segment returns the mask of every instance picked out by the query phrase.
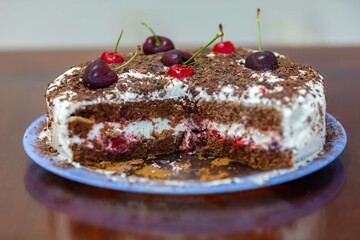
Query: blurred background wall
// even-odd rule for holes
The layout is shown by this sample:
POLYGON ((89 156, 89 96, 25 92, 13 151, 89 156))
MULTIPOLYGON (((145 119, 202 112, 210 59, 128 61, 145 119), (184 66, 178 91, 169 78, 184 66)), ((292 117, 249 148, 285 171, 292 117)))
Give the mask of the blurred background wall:
POLYGON ((134 0, 130 1, 112 0, 64 0, 60 1, 50 0, 0 0, 0 50, 27 49, 69 49, 109 47, 113 46, 121 29, 125 31, 120 46, 129 47, 142 42, 151 33, 139 23, 145 21, 154 28, 158 34, 168 36, 179 46, 196 46, 201 45, 209 41, 217 31, 217 27, 220 22, 224 25, 225 38, 242 45, 256 48, 257 34, 255 18, 255 10, 258 6, 262 9, 261 22, 262 20, 263 45, 282 46, 345 45, 360 45, 360 0, 304 0, 300 1, 278 0, 183 0, 179 1, 163 0, 134 0))

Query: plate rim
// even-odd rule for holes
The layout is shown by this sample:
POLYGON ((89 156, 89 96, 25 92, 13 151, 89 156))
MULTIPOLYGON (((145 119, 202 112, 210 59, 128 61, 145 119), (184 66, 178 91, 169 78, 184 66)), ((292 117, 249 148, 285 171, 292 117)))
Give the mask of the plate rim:
MULTIPOLYGON (((71 168, 67 169, 59 167, 53 164, 50 156, 41 156, 37 152, 36 143, 39 133, 38 129, 40 125, 46 118, 46 114, 42 115, 33 121, 27 128, 23 137, 23 146, 25 151, 31 160, 44 169, 58 176, 80 183, 102 188, 114 190, 131 192, 153 194, 187 195, 196 194, 211 194, 250 190, 267 187, 292 181, 310 174, 323 168, 336 159, 345 148, 347 141, 347 136, 344 128, 338 120, 330 114, 326 112, 326 119, 330 120, 330 123, 334 124, 337 134, 333 142, 337 142, 330 150, 331 153, 325 153, 326 158, 319 160, 315 159, 303 167, 288 172, 268 179, 263 183, 259 183, 249 180, 255 175, 251 175, 241 178, 243 181, 234 181, 236 178, 226 178, 222 184, 211 184, 212 181, 206 182, 193 181, 193 185, 164 185, 163 180, 152 180, 145 183, 137 182, 132 183, 127 181, 111 180, 103 174, 98 173, 85 168, 71 168)), ((271 170, 264 172, 277 171, 277 169, 271 170)))

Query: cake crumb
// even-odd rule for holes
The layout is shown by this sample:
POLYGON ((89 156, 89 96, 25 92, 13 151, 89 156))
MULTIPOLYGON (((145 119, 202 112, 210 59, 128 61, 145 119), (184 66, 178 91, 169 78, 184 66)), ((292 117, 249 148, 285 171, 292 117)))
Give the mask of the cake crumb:
POLYGON ((73 168, 75 167, 72 163, 65 160, 58 160, 60 161, 55 161, 54 160, 53 165, 60 168, 67 169, 73 168))
POLYGON ((229 175, 229 174, 224 172, 220 172, 216 174, 211 174, 210 169, 208 168, 201 168, 199 171, 201 175, 200 177, 200 181, 211 181, 215 180, 224 179, 230 176, 229 175))
POLYGON ((157 159, 157 156, 153 154, 149 154, 147 157, 148 160, 155 159, 157 159))
POLYGON ((164 169, 160 169, 151 165, 149 165, 140 169, 135 172, 137 175, 141 175, 147 178, 154 179, 164 179, 168 178, 172 176, 172 172, 169 170, 164 169))
POLYGON ((182 169, 184 172, 189 172, 190 168, 191 170, 192 165, 190 161, 189 160, 185 163, 180 163, 179 165, 182 169))
POLYGON ((198 159, 201 160, 212 160, 217 158, 215 156, 211 156, 210 154, 210 156, 206 156, 201 153, 198 153, 197 156, 198 159))
POLYGON ((190 161, 189 160, 185 163, 183 163, 174 161, 169 164, 172 168, 172 171, 177 174, 179 174, 180 171, 184 172, 188 172, 190 169, 192 165, 190 161))
MULTIPOLYGON (((37 140, 36 145, 37 149, 41 151, 39 152, 43 155, 54 157, 55 157, 59 154, 58 153, 50 144, 47 136, 44 134, 44 137, 37 140)), ((39 135, 43 133, 47 130, 44 129, 39 129, 39 135)))
POLYGON ((117 174, 121 174, 124 173, 128 174, 132 173, 137 170, 143 167, 144 161, 143 159, 134 159, 132 160, 131 160, 123 162, 114 162, 104 161, 91 168, 98 169, 100 169, 108 171, 113 171, 117 174))
POLYGON ((231 159, 227 158, 217 158, 211 162, 211 166, 213 167, 228 166, 231 161, 231 159))

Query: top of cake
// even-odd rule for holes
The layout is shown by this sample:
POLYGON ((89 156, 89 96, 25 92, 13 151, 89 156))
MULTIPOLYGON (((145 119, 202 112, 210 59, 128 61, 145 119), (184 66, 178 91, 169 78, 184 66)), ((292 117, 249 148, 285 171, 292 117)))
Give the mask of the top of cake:
MULTIPOLYGON (((104 88, 92 90, 82 84, 82 77, 87 63, 74 67, 53 81, 49 86, 47 92, 47 102, 59 97, 70 102, 89 101, 96 99, 104 101, 120 100, 127 101, 138 101, 148 99, 177 98, 185 95, 193 99, 199 98, 235 101, 241 99, 244 103, 258 101, 258 104, 284 106, 291 104, 300 95, 307 95, 314 85, 322 84, 322 77, 313 69, 307 65, 295 63, 287 57, 277 54, 278 60, 278 66, 275 70, 263 71, 254 71, 244 66, 245 59, 254 51, 249 49, 239 48, 234 52, 228 55, 214 53, 207 50, 200 54, 199 58, 209 57, 212 61, 205 61, 194 66, 195 74, 182 80, 169 76, 167 72, 168 68, 161 63, 161 53, 150 55, 140 55, 131 62, 117 72, 119 79, 116 83, 104 88), (114 99, 119 97, 123 99, 114 99)), ((313 96, 316 97, 316 91, 313 96)))

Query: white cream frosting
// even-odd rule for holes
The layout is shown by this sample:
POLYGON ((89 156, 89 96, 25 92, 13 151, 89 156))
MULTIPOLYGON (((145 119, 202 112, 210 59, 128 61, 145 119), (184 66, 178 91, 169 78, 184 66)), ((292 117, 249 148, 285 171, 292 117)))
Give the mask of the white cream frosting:
MULTIPOLYGON (((282 114, 281 132, 262 132, 258 130, 249 128, 245 129, 239 122, 228 125, 208 121, 204 123, 210 128, 216 128, 224 135, 236 137, 242 137, 246 140, 251 138, 254 143, 267 150, 272 142, 276 142, 284 149, 291 149, 294 154, 294 162, 315 154, 321 150, 325 142, 325 119, 326 105, 323 84, 309 79, 306 88, 298 88, 299 97, 292 99, 284 99, 290 102, 286 104, 277 99, 265 98, 263 86, 255 83, 265 81, 272 83, 279 82, 285 80, 266 72, 252 75, 255 84, 249 86, 241 95, 233 94, 238 87, 234 85, 225 85, 217 92, 210 94, 200 87, 196 88, 198 94, 194 97, 190 92, 186 80, 179 80, 174 78, 140 73, 132 70, 127 73, 119 74, 119 81, 127 81, 128 76, 140 79, 157 77, 165 78, 168 82, 164 89, 151 92, 146 95, 128 91, 124 93, 114 88, 111 95, 105 95, 89 101, 82 101, 74 102, 70 100, 77 93, 69 91, 59 94, 51 103, 47 101, 48 113, 53 120, 48 136, 54 147, 64 159, 72 159, 72 152, 70 148, 71 143, 85 141, 76 137, 69 138, 68 122, 72 115, 77 109, 102 102, 112 103, 151 100, 182 99, 186 98, 192 101, 226 101, 239 103, 245 106, 266 106, 274 108, 282 114)), ((141 121, 130 123, 121 130, 125 133, 131 133, 139 137, 151 138, 153 132, 160 133, 164 130, 174 130, 174 134, 181 131, 185 131, 188 126, 192 124, 191 120, 186 120, 174 128, 168 119, 153 119, 149 121, 141 121)), ((49 86, 47 94, 66 82, 65 75, 70 75, 79 68, 75 67, 69 70, 52 82, 49 86)), ((89 134, 90 138, 98 135, 102 125, 95 125, 89 134)), ((271 93, 282 92, 282 86, 270 89, 265 90, 271 93)), ((300 70, 298 74, 304 76, 304 72, 300 70)), ((111 123, 116 128, 121 129, 115 123, 111 123)))

